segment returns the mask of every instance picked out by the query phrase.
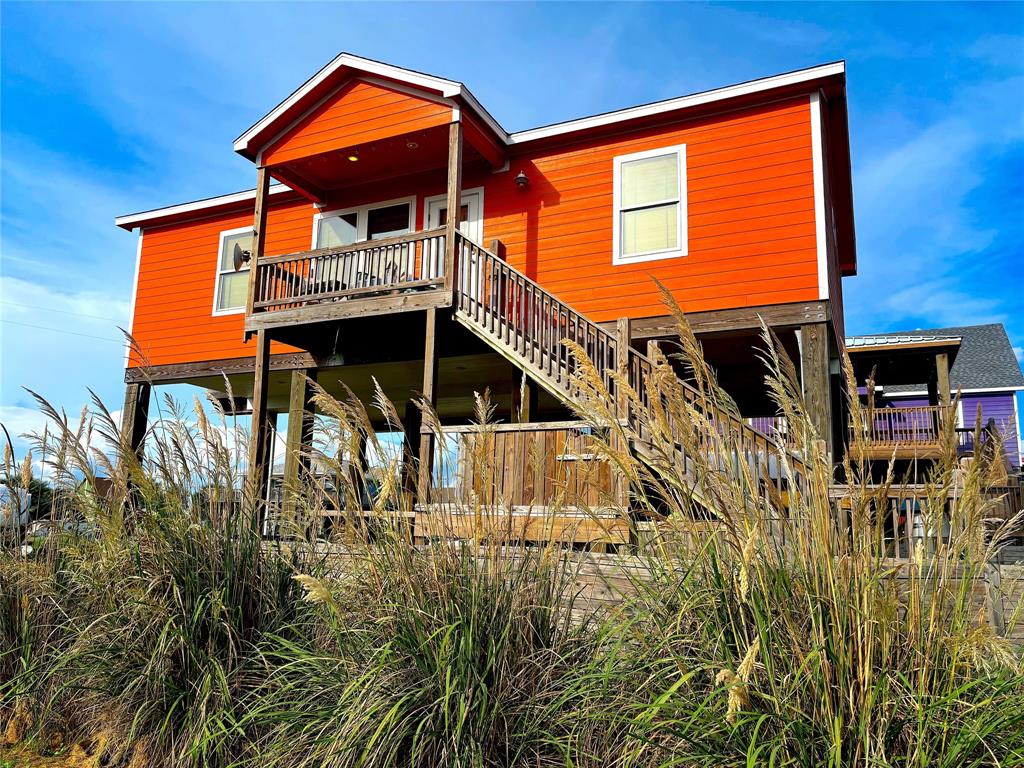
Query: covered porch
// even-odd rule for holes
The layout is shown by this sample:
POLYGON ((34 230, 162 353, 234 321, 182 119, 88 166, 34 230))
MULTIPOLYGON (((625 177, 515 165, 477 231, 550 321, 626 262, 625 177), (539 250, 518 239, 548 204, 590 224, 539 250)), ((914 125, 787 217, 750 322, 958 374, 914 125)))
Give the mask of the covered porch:
POLYGON ((480 240, 481 200, 462 195, 464 174, 479 178, 508 164, 500 129, 456 83, 389 68, 377 72, 371 62, 353 60, 332 72, 328 81, 296 91, 294 104, 273 111, 239 138, 235 148, 258 166, 253 242, 248 261, 250 275, 245 326, 247 333, 305 323, 452 306, 457 256, 465 238, 480 240), (267 189, 274 178, 309 199, 318 208, 310 249, 281 253, 267 237, 267 189), (425 198, 424 212, 416 204, 427 189, 444 189, 443 194, 425 198))
POLYGON ((891 337, 855 337, 847 340, 847 347, 863 408, 860 423, 849 423, 849 442, 862 446, 863 458, 872 460, 899 459, 936 459, 943 453, 946 430, 956 427, 956 414, 950 389, 949 372, 960 346, 960 337, 935 338, 931 337, 895 336, 891 337), (886 397, 886 387, 919 385, 925 382, 926 398, 903 405, 886 397))

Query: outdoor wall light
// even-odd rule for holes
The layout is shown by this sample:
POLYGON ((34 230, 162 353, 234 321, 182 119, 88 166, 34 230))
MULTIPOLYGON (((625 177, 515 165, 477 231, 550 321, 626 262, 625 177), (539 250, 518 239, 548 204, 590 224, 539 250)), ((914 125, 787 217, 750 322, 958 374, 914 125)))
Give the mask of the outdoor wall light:
POLYGON ((529 185, 529 179, 523 171, 521 170, 517 175, 514 180, 517 187, 521 189, 526 189, 529 185))

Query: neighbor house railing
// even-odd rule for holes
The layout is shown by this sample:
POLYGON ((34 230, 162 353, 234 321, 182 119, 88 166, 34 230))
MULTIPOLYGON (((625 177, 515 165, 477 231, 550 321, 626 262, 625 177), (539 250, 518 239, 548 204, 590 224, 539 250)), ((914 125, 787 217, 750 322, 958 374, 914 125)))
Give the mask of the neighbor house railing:
POLYGON ((348 245, 260 258, 254 267, 256 271, 253 306, 254 311, 272 311, 399 292, 408 292, 438 288, 444 284, 445 242, 445 228, 430 230, 348 245))
POLYGON ((942 446, 942 436, 946 419, 955 416, 951 406, 901 406, 872 408, 862 410, 860 424, 851 424, 851 443, 859 440, 869 447, 879 449, 917 449, 940 450, 942 446))

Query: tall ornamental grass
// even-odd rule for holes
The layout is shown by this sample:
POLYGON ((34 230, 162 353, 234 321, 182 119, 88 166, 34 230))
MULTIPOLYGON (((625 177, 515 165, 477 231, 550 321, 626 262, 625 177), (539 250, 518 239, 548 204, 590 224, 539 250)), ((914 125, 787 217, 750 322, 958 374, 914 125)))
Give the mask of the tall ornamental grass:
MULTIPOLYGON (((924 536, 910 559, 896 559, 885 499, 900 479, 872 486, 856 443, 843 461, 839 504, 829 461, 802 405, 793 368, 766 331, 764 356, 773 372, 765 383, 789 425, 797 459, 769 467, 783 491, 766 488, 738 457, 737 437, 713 415, 733 408, 671 297, 681 344, 658 353, 644 393, 619 380, 614 398, 584 359, 576 381, 580 418, 594 428, 591 449, 629 480, 631 510, 617 510, 634 527, 636 546, 615 555, 590 555, 484 534, 416 541, 402 510, 412 509, 416 475, 398 471, 411 441, 383 442, 371 424, 383 420, 399 433, 397 412, 380 391, 369 405, 315 391, 320 430, 269 527, 244 480, 245 430, 228 418, 163 401, 140 460, 99 402, 75 421, 40 401, 50 420, 32 452, 48 469, 60 531, 38 542, 29 558, 10 545, 0 556, 0 726, 7 741, 52 746, 56 738, 98 764, 117 766, 575 766, 1024 766, 1024 668, 1021 651, 989 624, 983 588, 1007 527, 992 528, 983 462, 958 463, 953 433, 919 503, 924 536), (595 565, 629 578, 617 603, 601 606, 579 596, 585 573, 595 565), (372 481, 374 516, 341 515, 325 543, 317 522, 325 512, 355 507, 372 481), (348 461, 362 450, 380 458, 371 472, 348 461), (623 421, 614 403, 626 393, 633 416, 623 421), (685 397, 679 375, 697 387, 700 397, 685 397)), ((446 511, 500 516, 508 510, 481 508, 482 479, 446 505, 446 511)), ((28 485, 31 464, 7 453, 6 480, 28 485)), ((485 436, 494 418, 483 393, 476 418, 485 436)), ((1011 634, 1020 611, 1006 605, 1004 630, 1011 634)), ((423 403, 425 424, 440 437, 438 418, 423 403)))

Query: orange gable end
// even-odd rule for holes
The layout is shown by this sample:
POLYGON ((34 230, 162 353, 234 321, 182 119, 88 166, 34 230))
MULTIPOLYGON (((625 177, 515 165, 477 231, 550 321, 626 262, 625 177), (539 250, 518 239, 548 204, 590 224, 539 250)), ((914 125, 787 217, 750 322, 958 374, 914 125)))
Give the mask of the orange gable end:
POLYGON ((452 119, 452 107, 364 80, 350 80, 304 117, 264 151, 262 160, 264 165, 273 165, 413 132, 448 124, 452 119))

